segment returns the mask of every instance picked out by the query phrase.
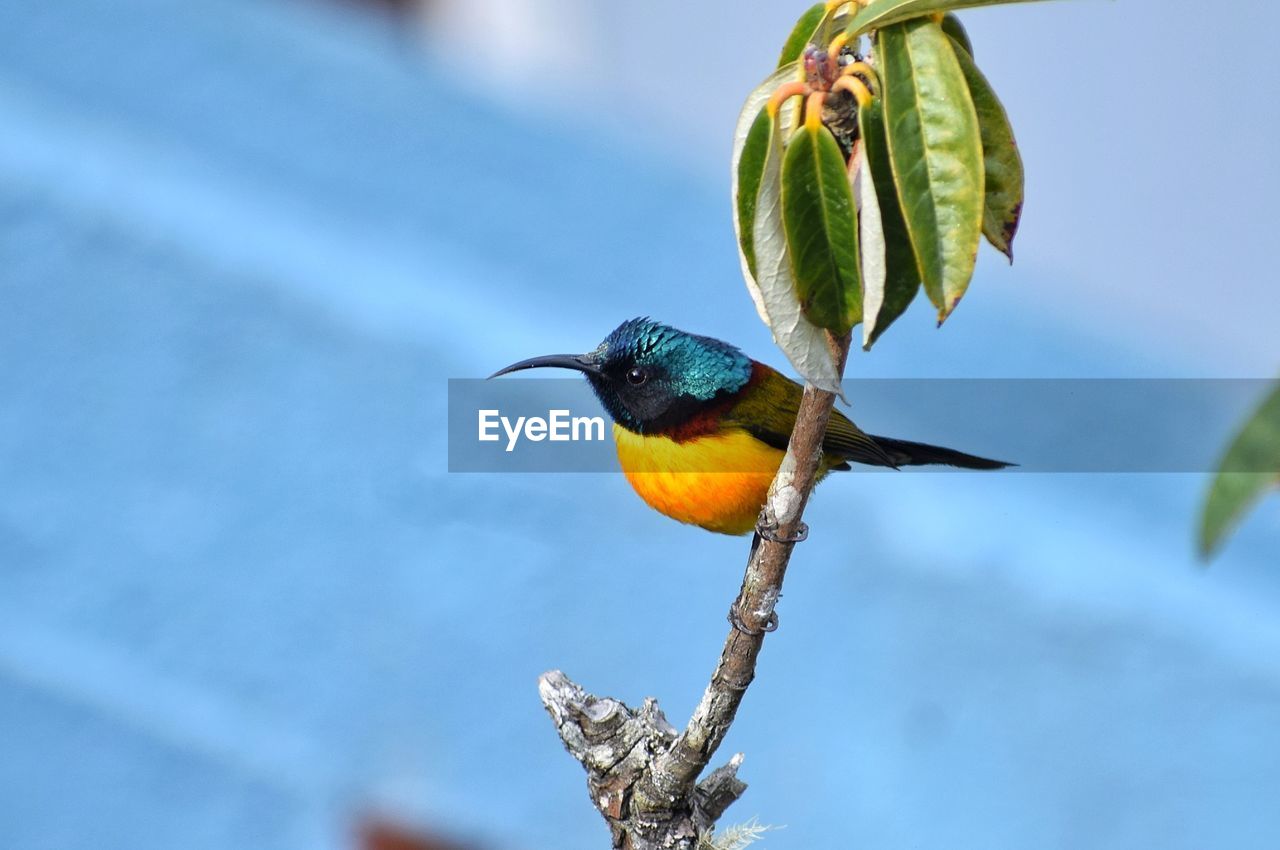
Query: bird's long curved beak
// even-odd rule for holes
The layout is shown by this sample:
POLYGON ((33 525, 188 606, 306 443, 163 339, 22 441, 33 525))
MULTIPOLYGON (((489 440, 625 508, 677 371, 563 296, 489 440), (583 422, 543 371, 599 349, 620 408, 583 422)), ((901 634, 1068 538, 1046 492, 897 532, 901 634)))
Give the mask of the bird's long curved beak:
POLYGON ((549 355, 527 359, 517 362, 495 372, 490 378, 495 378, 499 376, 518 371, 537 368, 549 367, 570 369, 588 374, 601 374, 600 366, 588 355, 549 355))

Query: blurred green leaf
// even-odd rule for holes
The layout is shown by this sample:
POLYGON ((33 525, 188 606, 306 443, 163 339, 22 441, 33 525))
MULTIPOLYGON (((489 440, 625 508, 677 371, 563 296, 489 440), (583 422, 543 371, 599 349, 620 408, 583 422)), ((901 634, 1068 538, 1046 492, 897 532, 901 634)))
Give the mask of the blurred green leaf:
POLYGON ((965 50, 971 58, 974 53, 971 40, 966 30, 957 15, 948 12, 944 17, 941 23, 943 31, 965 50))
POLYGON ((864 347, 868 349, 909 306, 920 289, 921 277, 899 201, 897 187, 893 176, 884 126, 882 98, 876 98, 859 112, 859 121, 863 155, 875 186, 885 247, 885 279, 883 301, 873 316, 870 308, 865 308, 864 347))
POLYGON ((1212 485, 1202 512, 1199 539, 1199 550, 1202 557, 1210 558, 1242 519, 1251 506, 1269 490, 1280 487, 1280 417, 1280 386, 1276 387, 1254 415, 1247 422, 1227 451, 1212 485))
POLYGON ((782 130, 787 120, 781 112, 770 123, 769 140, 752 223, 752 239, 755 256, 755 273, 748 272, 744 260, 744 275, 749 290, 763 321, 770 327, 775 341, 802 377, 817 388, 843 396, 838 369, 828 342, 827 333, 806 319, 800 308, 788 245, 782 222, 783 165, 786 154, 782 130))
POLYGON ((861 321, 862 303, 855 204, 843 155, 832 133, 819 122, 798 129, 787 147, 782 173, 782 216, 798 294, 803 312, 814 324, 842 335, 861 321))
POLYGON ((946 320, 965 292, 973 274, 982 228, 984 200, 984 170, 978 121, 969 89, 949 38, 933 20, 919 19, 879 29, 877 40, 889 152, 904 217, 928 295, 938 309, 939 322, 946 320))
POLYGON ((873 0, 854 14, 845 29, 851 35, 861 34, 890 25, 940 12, 944 13, 961 9, 1024 2, 1031 2, 1035 0, 873 0))
POLYGON ((978 118, 984 159, 985 183, 983 222, 983 234, 994 247, 1013 261, 1012 244, 1018 228, 1024 201, 1025 179, 1024 167, 1007 113, 987 80, 973 61, 969 52, 959 48, 955 52, 965 76, 978 118))
POLYGON ((814 39, 815 33, 826 19, 826 3, 818 3, 810 8, 800 17, 784 45, 778 63, 778 67, 784 66, 801 58, 805 49, 814 39))

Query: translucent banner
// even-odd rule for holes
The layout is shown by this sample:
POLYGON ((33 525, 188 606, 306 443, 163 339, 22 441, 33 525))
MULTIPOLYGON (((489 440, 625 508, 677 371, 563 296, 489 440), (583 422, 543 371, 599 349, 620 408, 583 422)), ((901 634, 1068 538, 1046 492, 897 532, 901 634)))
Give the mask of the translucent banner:
MULTIPOLYGON (((1216 471, 1230 438, 1270 390, 1271 381, 1256 379, 850 379, 843 383, 852 407, 837 406, 868 434, 935 445, 1016 464, 1015 471, 1045 473, 1188 473, 1216 471)), ((611 420, 584 379, 564 379, 450 380, 449 385, 448 467, 453 472, 619 472, 611 420)), ((678 460, 687 471, 741 472, 755 470, 758 456, 749 451, 704 451, 714 442, 734 439, 730 432, 712 427, 700 436, 673 440, 658 432, 653 447, 678 460)), ((1280 473, 1280 463, 1236 472, 1280 473)), ((922 470, 943 471, 948 467, 925 466, 922 470)))

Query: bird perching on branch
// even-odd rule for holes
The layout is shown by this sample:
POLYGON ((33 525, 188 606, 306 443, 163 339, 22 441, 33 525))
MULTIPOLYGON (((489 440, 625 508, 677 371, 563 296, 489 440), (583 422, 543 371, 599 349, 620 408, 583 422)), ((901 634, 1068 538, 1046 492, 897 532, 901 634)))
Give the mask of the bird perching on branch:
MULTIPOLYGON (((583 372, 611 418, 621 469, 640 497, 654 509, 674 519, 720 533, 745 534, 755 529, 758 517, 793 430, 803 391, 801 385, 729 344, 713 338, 695 335, 646 319, 634 319, 621 324, 595 350, 581 355, 551 355, 523 360, 498 371, 493 377, 525 369, 555 367, 583 372)), ((916 465, 942 465, 981 470, 1001 469, 1009 464, 942 447, 866 434, 841 412, 833 411, 825 435, 819 476, 850 469, 852 463, 894 468, 916 465)))

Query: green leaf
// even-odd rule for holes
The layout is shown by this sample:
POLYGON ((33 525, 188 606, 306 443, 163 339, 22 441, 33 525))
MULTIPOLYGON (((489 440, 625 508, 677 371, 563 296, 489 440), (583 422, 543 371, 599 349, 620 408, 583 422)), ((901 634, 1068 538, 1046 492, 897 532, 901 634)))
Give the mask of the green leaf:
POLYGON ((754 238, 752 232, 760 183, 769 146, 771 123, 767 110, 761 109, 746 137, 737 168, 735 192, 739 247, 749 270, 754 277, 755 271, 754 238))
POLYGON ((805 48, 810 44, 817 44, 824 47, 830 43, 836 34, 844 30, 853 17, 853 11, 848 7, 837 10, 828 16, 825 3, 819 3, 807 10, 796 23, 781 52, 778 65, 779 67, 801 59, 805 48))
POLYGON ((798 110, 798 98, 784 103, 776 119, 770 120, 764 108, 777 87, 800 78, 798 62, 779 68, 747 97, 735 130, 732 169, 734 220, 744 281, 762 321, 771 329, 775 341, 801 376, 817 388, 842 395, 839 376, 825 332, 808 321, 800 311, 781 215, 781 171, 784 154, 782 127, 790 127, 798 110), (759 150, 761 126, 767 129, 762 158, 759 150))
POLYGON ((884 302, 887 277, 885 236, 877 191, 864 150, 864 145, 860 143, 854 149, 851 163, 853 192, 857 207, 859 245, 863 294, 863 348, 869 347, 884 302))
POLYGON ((955 14, 947 13, 941 23, 942 30, 962 47, 971 58, 974 53, 971 40, 964 26, 955 14))
POLYGON ((982 230, 989 242, 1013 261, 1012 244, 1019 225, 1024 200, 1025 176, 1023 164, 1008 116, 990 84, 964 49, 956 49, 955 53, 966 79, 978 118, 983 152, 985 176, 985 192, 982 230))
POLYGON ((1280 485, 1280 387, 1277 386, 1231 444, 1212 485, 1202 513, 1199 538, 1199 550, 1202 557, 1208 558, 1215 552, 1253 504, 1267 491, 1280 485))
POLYGON ((809 9, 800 17, 784 45, 778 63, 778 67, 782 67, 801 58, 805 49, 813 40, 816 32, 826 19, 826 3, 818 3, 809 9))
POLYGON ((845 30, 851 35, 857 35, 894 24, 940 12, 944 13, 961 9, 1024 2, 1032 2, 1034 0, 871 0, 867 6, 863 7, 852 16, 845 30))
POLYGON ((768 148, 762 171, 752 227, 752 239, 755 253, 754 274, 743 262, 744 278, 761 318, 771 330, 775 341, 801 376, 815 387, 843 396, 838 369, 825 332, 806 319, 800 308, 788 245, 782 222, 782 173, 786 152, 781 128, 789 123, 783 113, 771 120, 768 148))
POLYGON ((805 316, 818 326, 842 335, 861 321, 862 303, 855 205, 843 155, 831 131, 815 120, 797 130, 787 147, 782 172, 782 218, 792 262, 797 292, 805 316))
MULTIPOLYGON (((743 161, 753 129, 759 131, 756 126, 758 121, 764 120, 763 140, 757 135, 755 143, 767 149, 768 139, 768 117, 763 113, 767 103, 778 86, 798 80, 801 72, 799 63, 792 63, 775 71, 750 93, 740 113, 735 130, 731 163, 732 196, 735 214, 734 223, 744 275, 753 280, 755 261, 753 250, 752 223, 761 172, 764 166, 762 148, 755 148, 745 167, 743 161), (745 190, 740 185, 745 179, 749 185, 745 190)), ((793 102, 783 105, 781 112, 785 127, 798 110, 793 102)))
MULTIPOLYGON (((773 94, 782 84, 802 80, 803 70, 799 61, 778 68, 772 73, 748 95, 740 112, 734 132, 732 160, 732 171, 735 181, 738 173, 740 160, 747 137, 754 122, 773 94)), ((792 105, 784 105, 783 111, 793 113, 796 108, 792 105)), ((736 182, 734 188, 736 194, 736 182)))
POLYGON ((948 38, 933 20, 920 19, 879 29, 877 39, 888 148, 904 217, 926 290, 938 311, 940 324, 952 312, 967 288, 973 273, 982 227, 984 199, 984 169, 977 115, 959 62, 948 38))
POLYGON ((920 288, 921 277, 899 201, 897 187, 893 176, 885 132, 882 99, 876 98, 859 112, 859 121, 863 155, 875 186, 885 247, 885 280, 883 301, 874 314, 869 307, 865 309, 864 348, 868 349, 911 304, 920 288))

